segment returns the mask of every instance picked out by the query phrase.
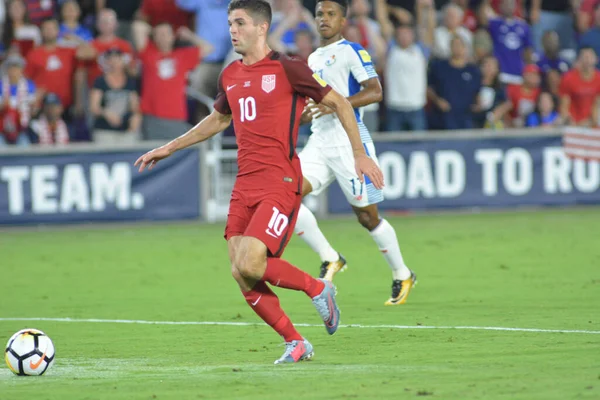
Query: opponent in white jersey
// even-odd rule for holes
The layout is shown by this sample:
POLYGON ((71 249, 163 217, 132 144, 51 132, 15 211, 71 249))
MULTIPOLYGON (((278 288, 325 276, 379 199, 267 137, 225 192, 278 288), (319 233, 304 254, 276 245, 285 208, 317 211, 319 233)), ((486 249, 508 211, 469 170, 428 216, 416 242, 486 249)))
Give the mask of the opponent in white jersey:
MULTIPOLYGON (((312 122, 312 134, 303 150, 299 154, 304 179, 303 195, 320 193, 336 179, 362 225, 368 230, 391 268, 393 276, 392 295, 384 304, 389 305, 403 304, 416 281, 416 277, 403 261, 394 228, 384 219, 379 217, 377 204, 383 200, 382 191, 375 188, 369 180, 360 181, 354 168, 354 155, 348 138, 339 120, 333 111, 327 107, 310 102, 304 111, 302 122, 312 122)), ((320 34, 321 46, 309 56, 308 63, 317 77, 323 80, 348 99, 354 108, 362 140, 367 154, 377 162, 376 153, 370 134, 362 120, 362 107, 382 100, 382 88, 368 52, 359 44, 347 41, 341 35, 347 9, 347 0, 318 0, 316 8, 316 23, 320 34)), ((331 280, 336 273, 346 267, 346 260, 332 248, 320 230, 313 214, 307 207, 301 206, 294 231, 307 242, 312 249, 320 255, 322 261, 320 277, 331 280)))

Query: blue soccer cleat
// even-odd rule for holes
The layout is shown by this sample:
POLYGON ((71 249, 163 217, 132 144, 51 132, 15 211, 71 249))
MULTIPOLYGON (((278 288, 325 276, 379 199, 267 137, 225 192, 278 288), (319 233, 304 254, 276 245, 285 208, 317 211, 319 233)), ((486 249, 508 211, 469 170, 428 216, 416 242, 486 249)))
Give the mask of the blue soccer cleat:
POLYGON ((335 286, 329 281, 323 279, 319 279, 326 285, 323 290, 319 295, 312 298, 312 302, 319 313, 325 324, 326 329, 329 334, 332 335, 337 331, 340 320, 340 311, 335 301, 336 290, 335 286))
POLYGON ((313 347, 306 339, 301 340, 303 341, 297 340, 285 343, 286 349, 283 355, 279 359, 274 362, 274 364, 295 363, 305 360, 309 360, 314 356, 313 347))

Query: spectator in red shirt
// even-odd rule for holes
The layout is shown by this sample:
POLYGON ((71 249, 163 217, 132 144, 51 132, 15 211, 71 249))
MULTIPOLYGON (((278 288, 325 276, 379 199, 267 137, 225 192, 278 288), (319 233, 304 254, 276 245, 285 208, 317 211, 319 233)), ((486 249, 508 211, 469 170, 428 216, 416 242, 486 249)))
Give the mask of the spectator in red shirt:
POLYGON ((561 98, 561 108, 560 113, 564 124, 569 125, 585 126, 589 127, 598 125, 598 113, 600 105, 600 72, 596 70, 597 56, 594 50, 588 46, 580 49, 575 68, 563 75, 559 90, 561 98))
POLYGON ((85 83, 85 76, 80 69, 76 72, 76 54, 85 55, 87 50, 83 48, 75 49, 58 47, 57 42, 59 30, 59 25, 57 19, 47 19, 41 26, 43 44, 32 50, 28 55, 25 75, 33 81, 38 89, 39 96, 43 96, 48 92, 56 93, 66 109, 73 104, 75 93, 76 113, 81 113, 83 109, 82 88, 85 83))
POLYGON ((41 44, 41 34, 39 28, 35 25, 31 24, 28 15, 26 5, 22 0, 11 0, 7 5, 7 19, 4 25, 4 29, 2 37, 3 44, 6 50, 11 51, 15 50, 19 52, 22 57, 27 57, 28 52, 35 46, 41 44))
MULTIPOLYGON (((143 0, 139 12, 139 18, 154 27, 161 23, 167 23, 172 26, 175 31, 182 27, 190 27, 190 22, 193 14, 178 8, 174 0, 143 0)), ((208 3, 206 6, 209 7, 208 3)))
POLYGON ((117 17, 115 11, 111 9, 102 9, 97 16, 97 28, 99 32, 99 36, 91 42, 94 51, 91 58, 86 61, 85 65, 87 69, 88 79, 88 86, 92 87, 96 79, 102 75, 105 64, 104 53, 111 49, 119 49, 123 54, 123 60, 128 66, 133 58, 133 50, 129 42, 118 37, 116 34, 118 27, 117 17))
POLYGON ((576 21, 577 29, 579 33, 585 33, 588 29, 592 27, 594 23, 595 16, 594 16, 596 8, 600 5, 600 0, 582 0, 580 4, 579 8, 576 13, 576 21))
POLYGON ((538 66, 534 64, 525 65, 523 72, 523 85, 510 85, 507 89, 508 100, 512 103, 512 109, 510 115, 512 119, 512 125, 516 127, 523 127, 525 122, 525 118, 535 110, 537 99, 541 90, 540 89, 541 78, 540 77, 540 70, 538 66))
POLYGON ((150 26, 142 21, 136 21, 133 25, 134 43, 139 53, 139 57, 142 63, 142 79, 141 110, 143 114, 142 135, 145 140, 158 140, 171 139, 179 132, 188 130, 185 92, 187 81, 187 74, 199 64, 201 55, 206 55, 212 50, 212 46, 195 35, 190 29, 183 27, 178 30, 177 34, 180 39, 193 43, 193 47, 174 48, 175 35, 171 26, 165 23, 160 24, 153 28, 153 42, 149 40, 150 26))

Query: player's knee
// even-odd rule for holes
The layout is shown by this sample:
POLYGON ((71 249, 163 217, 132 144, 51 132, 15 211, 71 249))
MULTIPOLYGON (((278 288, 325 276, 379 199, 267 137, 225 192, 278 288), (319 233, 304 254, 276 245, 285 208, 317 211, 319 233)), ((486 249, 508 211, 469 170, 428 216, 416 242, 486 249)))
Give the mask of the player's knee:
POLYGON ((379 223, 379 219, 378 215, 373 215, 372 213, 365 211, 361 211, 357 213, 357 217, 360 224, 366 229, 370 231, 371 231, 376 228, 379 223))
POLYGON ((239 250, 236 252, 234 264, 235 268, 242 278, 258 280, 262 278, 266 264, 266 254, 262 248, 246 241, 241 243, 239 250))

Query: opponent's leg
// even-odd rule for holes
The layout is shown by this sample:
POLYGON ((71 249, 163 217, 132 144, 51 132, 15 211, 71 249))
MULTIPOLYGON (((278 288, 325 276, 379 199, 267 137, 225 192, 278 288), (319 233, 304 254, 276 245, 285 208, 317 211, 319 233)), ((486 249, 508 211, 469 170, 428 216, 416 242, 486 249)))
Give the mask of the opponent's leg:
MULTIPOLYGON (((319 277, 331 280, 336 272, 344 268, 346 264, 342 257, 334 250, 321 231, 313 214, 307 207, 300 205, 296 225, 294 232, 308 244, 314 252, 318 254, 321 260, 320 272, 319 277), (330 275, 326 274, 331 270, 330 275)), ((308 142, 299 154, 303 176, 302 195, 303 197, 311 193, 317 195, 327 188, 335 178, 333 171, 329 165, 329 155, 325 154, 319 143, 310 138, 308 142)))
MULTIPOLYGON (((335 273, 345 268, 346 262, 344 258, 336 251, 335 251, 321 231, 314 215, 309 208, 301 204, 300 207, 295 228, 295 233, 301 238, 310 246, 312 250, 318 254, 322 262, 319 277, 331 281, 335 273)), ((303 181, 303 197, 312 192, 312 186, 306 178, 303 181)))
POLYGON ((386 219, 380 219, 376 203, 365 207, 360 207, 352 206, 360 224, 367 229, 383 255, 391 269, 393 277, 392 290, 392 295, 385 305, 395 305, 405 303, 409 293, 416 282, 416 276, 405 264, 401 253, 395 230, 386 219))

